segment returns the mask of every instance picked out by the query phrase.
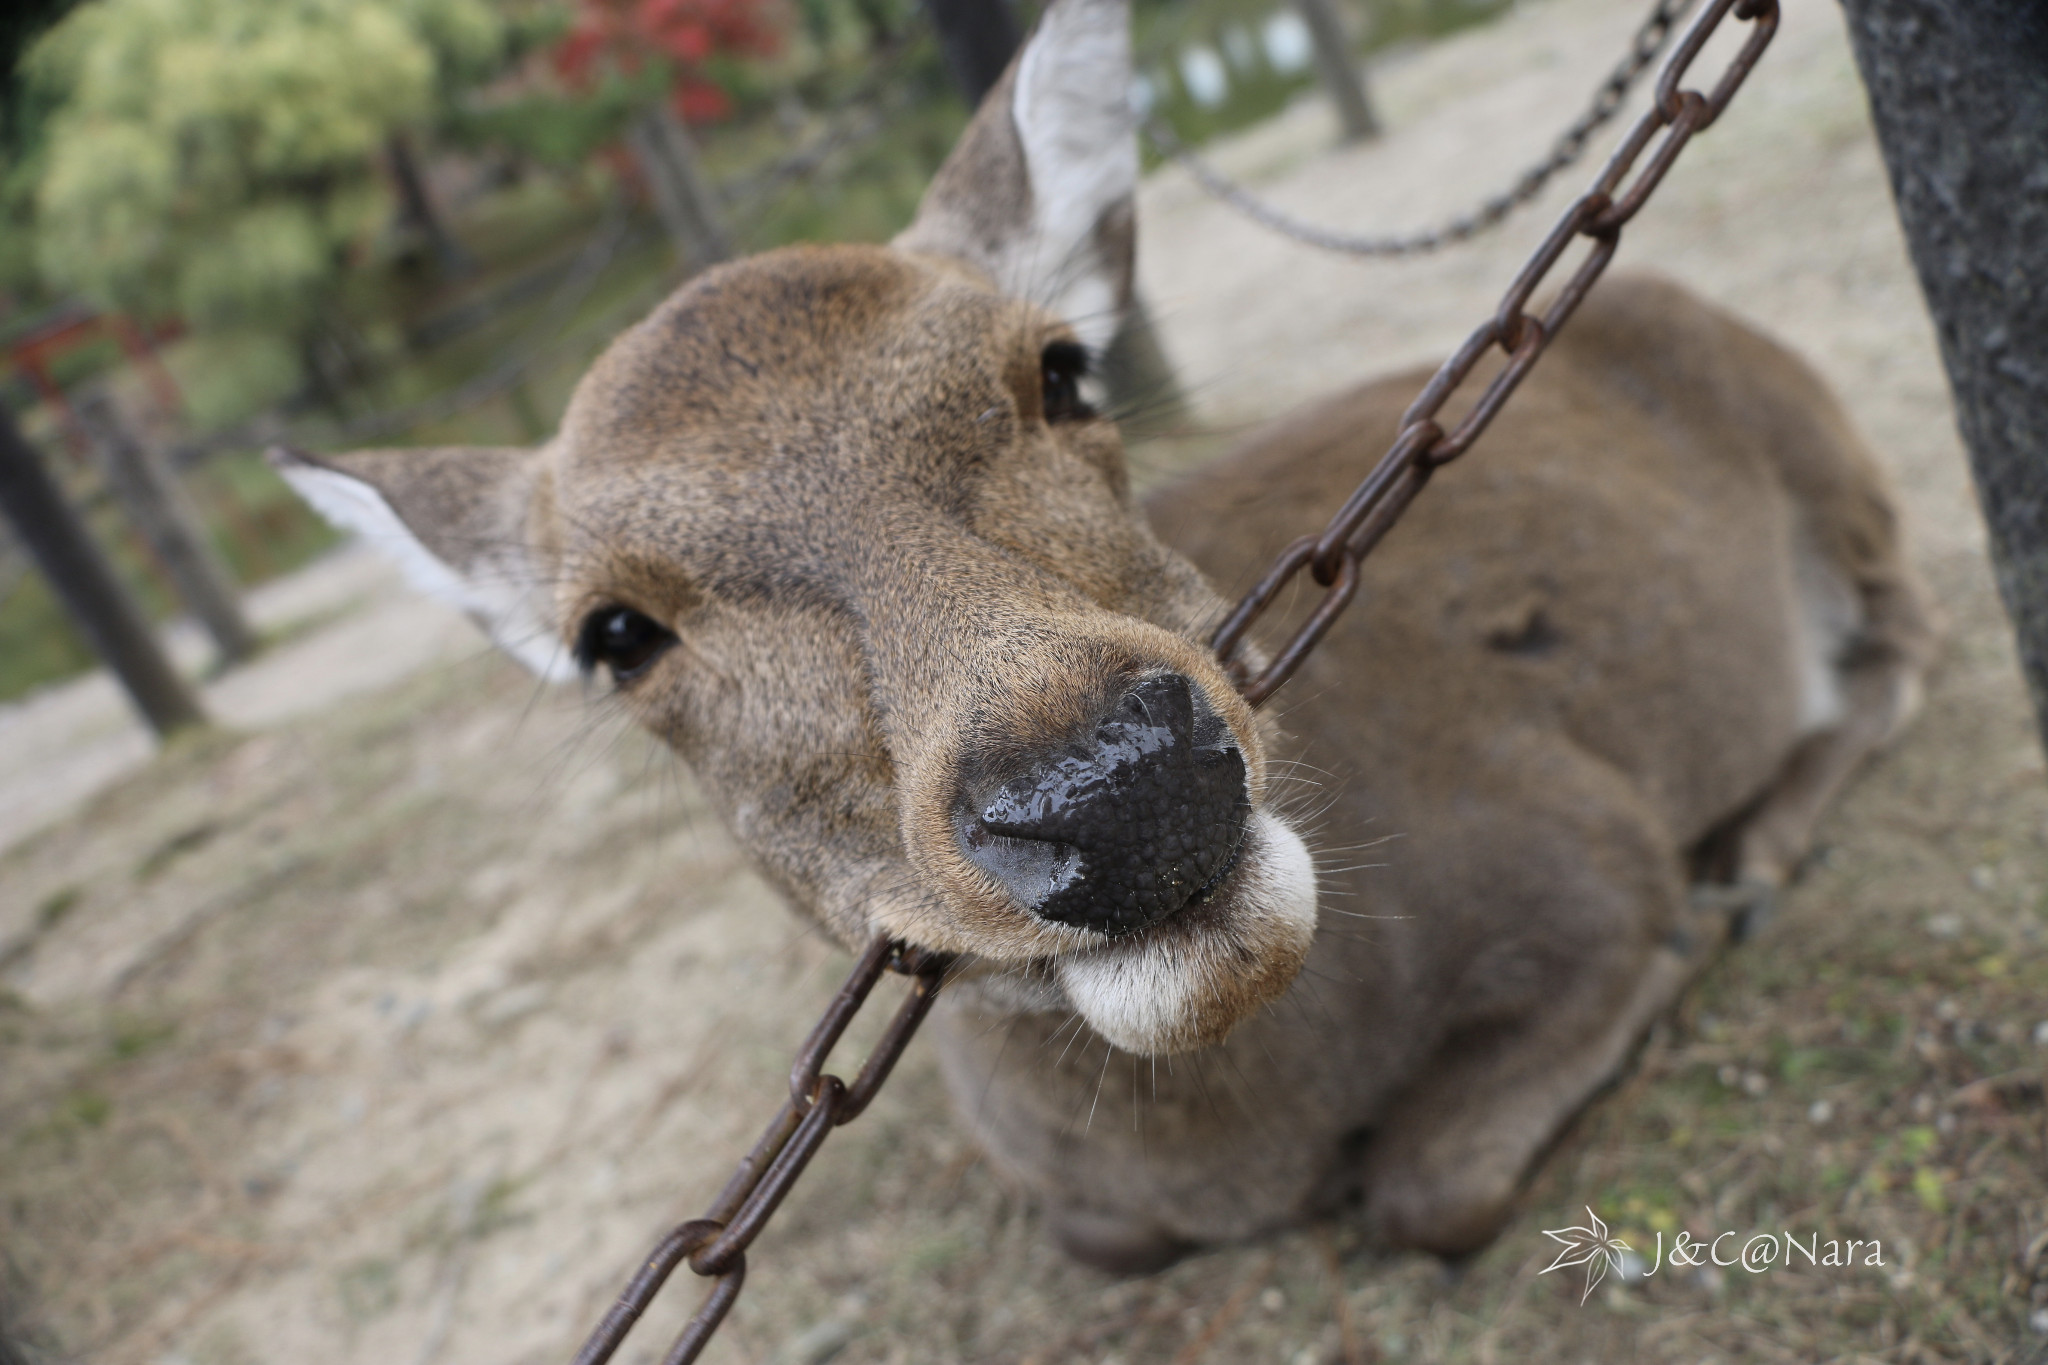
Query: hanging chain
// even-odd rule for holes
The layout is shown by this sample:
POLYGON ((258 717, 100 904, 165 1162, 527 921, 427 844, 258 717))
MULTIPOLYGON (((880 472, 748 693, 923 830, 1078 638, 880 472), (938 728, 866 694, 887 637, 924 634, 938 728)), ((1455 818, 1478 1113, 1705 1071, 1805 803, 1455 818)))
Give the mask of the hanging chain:
MULTIPOLYGON (((1678 45, 1659 77, 1654 105, 1633 127, 1589 191, 1573 204, 1516 278, 1496 312, 1444 363, 1406 414, 1393 446, 1323 532, 1294 541, 1218 630, 1211 643, 1254 707, 1265 701, 1291 675, 1357 592, 1360 559, 1383 537, 1435 469, 1464 453, 1479 436, 1587 293, 1614 253, 1622 228, 1637 213, 1691 136, 1712 124, 1777 31, 1778 0, 1711 0, 1678 45), (1324 598, 1264 670, 1254 675, 1233 655, 1250 627, 1303 567, 1327 590, 1324 598), (1678 87, 1690 65, 1730 10, 1754 28, 1709 95, 1678 87), (1484 356, 1498 346, 1508 362, 1456 428, 1446 433, 1434 417, 1484 356), (1524 311, 1533 294, 1570 245, 1580 236, 1592 240, 1591 251, 1540 320, 1524 311), (1664 135, 1633 182, 1623 188, 1630 172, 1661 131, 1664 135)), ((831 1131, 863 1113, 930 1009, 952 959, 879 937, 869 945, 814 1027, 791 1069, 789 1098, 704 1216, 678 1225, 659 1242, 575 1358, 575 1365, 606 1365, 676 1268, 685 1263, 713 1286, 662 1362, 683 1365, 696 1360, 742 1290, 747 1251, 831 1131), (851 1084, 822 1070, 829 1054, 885 972, 908 975, 913 984, 851 1084)))
POLYGON ((879 937, 866 949, 803 1045, 790 1072, 790 1096, 704 1215, 676 1226, 659 1242, 576 1356, 574 1365, 599 1365, 609 1361, 675 1269, 686 1261, 693 1271, 714 1281, 710 1292, 664 1358, 664 1365, 683 1365, 696 1359, 742 1290, 746 1271, 745 1253, 834 1127, 845 1125, 865 1110, 931 1007, 950 958, 879 937), (828 1056, 886 971, 911 976, 912 984, 883 1035, 850 1084, 822 1070, 828 1056))
POLYGON ((1210 640, 1252 706, 1260 705, 1292 675, 1357 592, 1361 559, 1383 538, 1436 469, 1462 455, 1488 426, 1613 258, 1623 227, 1635 216, 1692 136, 1713 123, 1769 43, 1778 26, 1778 0, 1712 0, 1690 26, 1660 73, 1652 105, 1631 128, 1589 190, 1569 207, 1510 286, 1496 311, 1445 361, 1405 413, 1394 443, 1321 534, 1308 534, 1287 547, 1210 640), (1254 675, 1234 654, 1249 628, 1304 567, 1326 591, 1324 597, 1263 670, 1254 675), (1679 87, 1689 67, 1730 10, 1754 27, 1709 95, 1679 87), (1498 347, 1507 362, 1452 431, 1446 432, 1435 417, 1482 359, 1498 347), (1590 239, 1590 250, 1540 319, 1525 311, 1533 295, 1566 251, 1580 238, 1590 239), (1654 141, 1655 147, 1631 184, 1628 175, 1654 141))
POLYGON ((1364 236, 1335 231, 1298 219, 1261 199, 1183 143, 1165 120, 1155 115, 1143 120, 1143 130, 1159 152, 1185 168, 1207 193, 1261 225, 1304 244, 1326 250, 1363 257, 1399 257, 1426 253, 1469 239, 1505 220, 1513 211, 1534 199, 1556 174, 1580 160, 1592 134, 1615 118, 1636 79, 1655 62, 1691 0, 1657 0, 1635 34, 1627 53, 1598 88, 1588 108, 1556 138, 1547 155, 1523 172, 1507 189, 1483 201, 1477 208, 1430 229, 1402 235, 1364 236))

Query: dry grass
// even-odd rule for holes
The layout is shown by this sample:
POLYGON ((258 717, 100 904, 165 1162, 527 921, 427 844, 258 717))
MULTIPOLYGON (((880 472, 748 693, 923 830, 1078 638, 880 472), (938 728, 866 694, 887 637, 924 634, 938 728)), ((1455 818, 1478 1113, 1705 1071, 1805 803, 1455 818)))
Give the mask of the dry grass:
MULTIPOLYGON (((673 761, 577 697, 541 698, 505 664, 475 658, 308 721, 185 745, 0 863, 0 1244, 37 1287, 40 1324, 74 1357, 123 1365, 562 1360, 658 1228, 700 1206, 773 1106, 789 1051, 846 960, 803 930, 751 875, 673 761)), ((1552 1153, 1502 1241, 1457 1270, 1359 1247, 1342 1224, 1204 1255, 1155 1278, 1116 1284, 1064 1263, 952 1125, 931 1061, 917 1048, 869 1116, 836 1136, 755 1253, 751 1283, 712 1359, 890 1361, 1101 1362, 2042 1360, 2048 1341, 2028 1320, 2048 1307, 2048 1120, 2038 1028, 2048 1017, 2048 789, 1979 545, 1923 317, 1915 307, 1829 6, 1794 6, 1758 88, 1672 181, 1630 246, 1793 337, 1847 394, 1905 490, 1918 545, 1955 632, 1921 722, 1826 824, 1824 853, 1762 939, 1728 955, 1552 1153), (1582 1307, 1578 1271, 1539 1275, 1555 1246, 1540 1231, 1582 1221, 1590 1203, 1636 1248, 1727 1231, 1882 1241, 1882 1268, 1678 1271, 1602 1285, 1582 1307)), ((1147 191, 1152 268, 1192 284, 1168 306, 1168 338, 1216 412, 1246 414, 1383 352, 1411 359, 1471 317, 1515 243, 1399 276, 1343 276, 1236 238, 1167 180, 1147 191)), ((1420 58, 1381 86, 1403 133, 1381 149, 1313 162, 1314 116, 1291 117, 1245 144, 1303 204, 1375 177, 1398 192, 1438 173, 1435 143, 1475 128, 1548 125, 1617 44, 1633 4, 1553 0, 1460 42, 1461 86, 1420 58)), ((645 1360, 681 1305, 646 1332, 645 1360)))

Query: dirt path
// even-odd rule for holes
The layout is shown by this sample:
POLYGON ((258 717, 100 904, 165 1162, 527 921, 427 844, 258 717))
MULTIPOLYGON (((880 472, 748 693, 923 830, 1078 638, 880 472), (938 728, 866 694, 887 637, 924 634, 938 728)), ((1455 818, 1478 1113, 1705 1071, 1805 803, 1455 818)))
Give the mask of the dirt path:
MULTIPOLYGON (((181 746, 0 858, 0 1243, 40 1287, 48 1324, 82 1356, 117 1364, 560 1362, 660 1226, 699 1207, 772 1107, 791 1046, 845 963, 795 922, 748 870, 673 761, 573 690, 546 696, 497 660, 465 657, 250 733, 181 746)), ((2048 801, 1925 320, 1904 261, 1834 5, 1793 0, 1777 45, 1726 120, 1693 147, 1622 249, 1760 321, 1808 352, 1845 395, 1905 493, 1913 539, 1956 629, 1922 723, 1828 825, 1828 853, 1760 943, 1730 956, 1549 1160, 1509 1234, 1454 1279, 1429 1260, 1357 1252, 1342 1227, 1203 1256, 1158 1278, 1117 1285, 1067 1266, 1043 1245, 1033 1212, 980 1166, 947 1115, 930 1060, 916 1049, 870 1116, 836 1136, 754 1256, 747 1293, 711 1360, 854 1361, 1605 1361, 2038 1359, 2048 1299, 2048 1142, 2041 1104, 2048 975, 2042 952, 2048 801), (1881 1268, 1676 1270, 1593 1295, 1538 1271, 1588 1203, 1635 1245, 1726 1230, 1882 1240, 1881 1268)), ((1362 266, 1289 247, 1226 215, 1169 172, 1143 194, 1144 283, 1183 373, 1216 421, 1240 423, 1367 372, 1436 356, 1485 311, 1538 230, 1541 212, 1486 245, 1428 262, 1362 266)), ((1384 72, 1377 93, 1395 133, 1377 146, 1333 154, 1323 111, 1303 107, 1226 148, 1223 161, 1302 214, 1360 229, 1425 223, 1493 188, 1575 110, 1636 22, 1636 0, 1547 0, 1384 72)), ((413 647, 349 641, 354 624, 304 642, 314 676, 413 647)))
MULTIPOLYGON (((422 669, 482 651, 487 643, 463 616, 408 592, 391 564, 353 545, 300 572, 256 589, 244 600, 252 625, 279 641, 242 669, 200 681, 202 704, 216 722, 242 732, 267 728, 328 709, 348 697, 388 687, 422 669)), ((96 793, 147 765, 157 746, 111 677, 102 671, 0 707, 0 853, 69 814, 96 793)), ((195 627, 182 621, 164 634, 168 654, 188 677, 201 678, 211 651, 195 627)))

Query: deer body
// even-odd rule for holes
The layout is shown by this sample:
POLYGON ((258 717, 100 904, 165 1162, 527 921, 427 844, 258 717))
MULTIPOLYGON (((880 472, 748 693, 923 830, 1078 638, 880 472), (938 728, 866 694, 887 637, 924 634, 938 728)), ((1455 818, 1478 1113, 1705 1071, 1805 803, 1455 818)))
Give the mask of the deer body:
POLYGON ((1217 593, 1330 512, 1389 439, 1419 377, 1378 382, 1288 419, 1139 508, 1113 427, 1086 402, 1086 362, 1129 297, 1133 181, 1126 16, 1119 0, 1059 0, 938 176, 914 225, 890 247, 793 248, 722 266, 693 281, 610 348, 579 388, 556 438, 536 451, 457 449, 279 460, 320 509, 385 544, 538 672, 608 671, 626 707, 687 759, 741 842, 792 903, 851 947, 881 931, 962 957, 936 1017, 942 1062, 963 1114, 1001 1166, 1038 1194, 1069 1251, 1128 1270, 1358 1201, 1391 1240, 1456 1253, 1493 1236, 1527 1165, 1692 974, 1734 902, 1756 906, 1793 871, 1828 797, 1907 714, 1932 634, 1879 478, 1830 398, 1797 358, 1667 284, 1615 281, 1598 290, 1514 401, 1503 431, 1434 485, 1367 566, 1360 600, 1269 714, 1252 714, 1203 644, 1224 606, 1217 593), (1329 795, 1306 838, 1288 803, 1312 768, 1329 795), (1689 896, 1696 878, 1736 889, 1689 896))
MULTIPOLYGON (((1814 815, 1850 766, 1905 719, 1933 635, 1877 473, 1818 380, 1796 357, 1666 282, 1624 276, 1601 287, 1516 397, 1512 419, 1467 463, 1444 472, 1365 565, 1359 598, 1277 702, 1287 753, 1328 792, 1317 841, 1330 847, 1318 940, 1294 986, 1215 1049, 1160 1064, 1076 1042, 1064 1017, 1006 1015, 960 992, 941 1015, 950 1077, 982 1139, 1055 1197, 1055 1224, 1082 1253, 1111 1264, 1146 1264, 1182 1245, 1242 1237, 1359 1200, 1392 1239, 1454 1254, 1490 1239, 1539 1146, 1604 1082, 1721 936, 1722 896, 1688 896, 1693 877, 1721 877, 1762 897, 1782 883, 1805 848, 1814 815)), ((1393 435, 1426 372, 1379 380, 1279 422, 1150 500, 1153 525, 1217 583, 1245 583, 1283 543, 1336 507, 1393 435)))

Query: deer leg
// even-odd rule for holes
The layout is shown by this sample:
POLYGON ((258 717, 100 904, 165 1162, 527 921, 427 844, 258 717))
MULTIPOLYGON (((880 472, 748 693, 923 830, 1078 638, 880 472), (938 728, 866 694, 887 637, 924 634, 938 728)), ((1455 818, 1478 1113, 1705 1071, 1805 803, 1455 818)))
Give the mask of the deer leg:
POLYGON ((1093 1210, 1070 1204, 1050 1203, 1046 1209, 1047 1226, 1061 1249, 1074 1260, 1111 1275, 1128 1276, 1149 1274, 1168 1267, 1195 1249, 1195 1244, 1131 1215, 1093 1210))
MULTIPOLYGON (((1939 628, 1922 592, 1894 556, 1887 573, 1874 575, 1857 590, 1839 589, 1853 601, 1853 623, 1846 629, 1828 624, 1826 610, 1813 608, 1811 592, 1801 625, 1804 645, 1827 689, 1828 720, 1804 736, 1792 750, 1776 778, 1733 829, 1724 871, 1727 883, 1694 888, 1695 908, 1718 908, 1731 915, 1732 936, 1739 941, 1750 937, 1774 911, 1779 891, 1793 879, 1811 848, 1819 820, 1863 762, 1895 737, 1918 708, 1924 674, 1939 628)), ((1835 572, 1821 565, 1802 575, 1810 580, 1835 572)))
POLYGON ((1807 738, 1793 752, 1784 770, 1741 835, 1736 876, 1746 881, 1783 883, 1804 857, 1819 818, 1857 767, 1901 730, 1919 703, 1920 668, 1905 659, 1892 658, 1842 669, 1840 675, 1846 713, 1841 723, 1807 738))
POLYGON ((1635 1045, 1656 1019, 1671 1007, 1719 942, 1718 917, 1706 933, 1681 911, 1667 940, 1636 959, 1627 980, 1614 968, 1581 981, 1530 1016, 1453 1038, 1433 1062, 1426 1078, 1403 1095, 1364 1153, 1366 1216, 1375 1233, 1395 1245, 1453 1257, 1476 1251, 1491 1241, 1508 1219, 1526 1171, 1565 1124, 1621 1070, 1635 1045))

